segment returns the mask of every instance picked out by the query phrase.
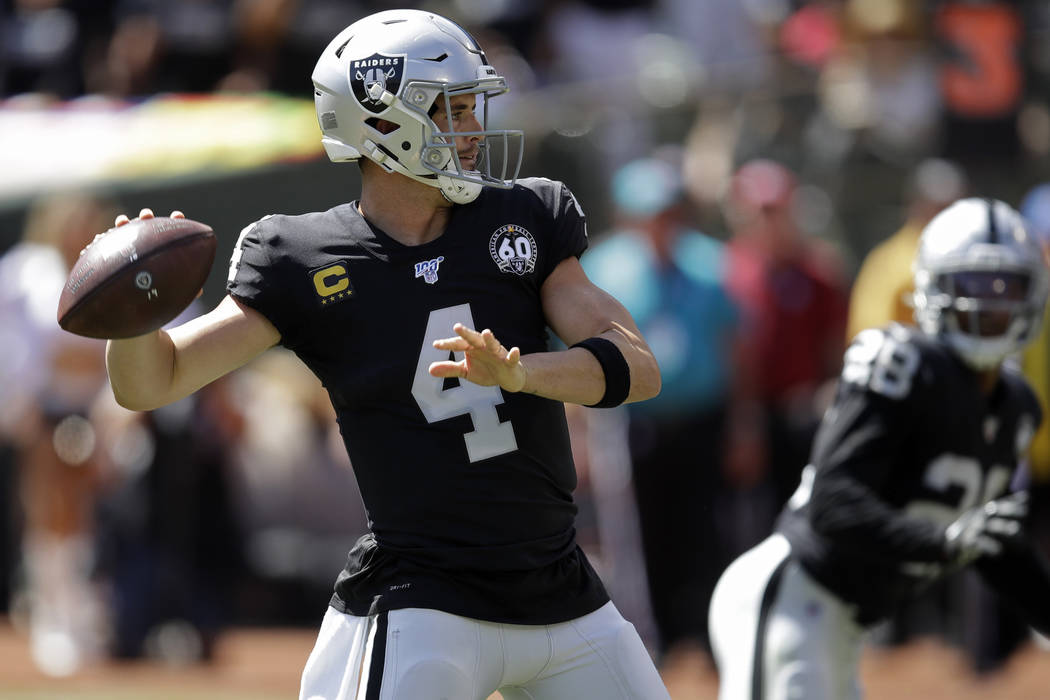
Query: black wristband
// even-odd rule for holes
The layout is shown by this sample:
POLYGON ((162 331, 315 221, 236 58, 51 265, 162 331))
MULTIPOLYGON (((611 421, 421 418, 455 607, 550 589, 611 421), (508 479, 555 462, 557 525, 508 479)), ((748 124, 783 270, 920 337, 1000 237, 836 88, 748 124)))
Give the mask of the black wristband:
POLYGON ((604 395, 600 401, 588 406, 596 408, 609 408, 621 405, 628 397, 631 381, 629 365, 616 344, 609 340, 599 337, 591 337, 574 344, 572 348, 581 347, 589 351, 599 362, 602 368, 605 379, 605 390, 604 395))

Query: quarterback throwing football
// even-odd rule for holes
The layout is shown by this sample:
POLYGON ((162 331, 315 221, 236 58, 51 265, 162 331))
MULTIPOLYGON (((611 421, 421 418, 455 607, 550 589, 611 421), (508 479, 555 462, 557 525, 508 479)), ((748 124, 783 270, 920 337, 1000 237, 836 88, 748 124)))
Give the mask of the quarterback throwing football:
POLYGON ((1040 250, 1018 213, 1001 201, 972 198, 957 201, 932 220, 922 232, 914 268, 916 327, 897 325, 861 331, 847 351, 835 400, 823 419, 802 482, 782 514, 774 534, 728 566, 712 596, 710 626, 720 677, 720 700, 788 698, 835 700, 859 698, 858 663, 864 628, 887 617, 903 601, 954 569, 973 564, 990 584, 1020 608, 1037 631, 1050 633, 1050 566, 1024 536, 1025 493, 1010 491, 1012 478, 1042 417, 1035 395, 1017 371, 1002 362, 1035 337, 1047 298, 1048 274, 1040 250))
POLYGON ((359 161, 363 187, 359 199, 316 214, 267 217, 244 229, 233 253, 226 296, 214 310, 175 329, 108 343, 107 358, 115 397, 130 409, 150 409, 183 397, 279 343, 292 350, 320 378, 330 395, 365 503, 371 531, 351 549, 302 677, 301 698, 315 700, 483 700, 498 689, 506 700, 535 699, 667 700, 668 695, 635 629, 618 613, 575 540, 573 490, 576 484, 563 401, 606 407, 653 397, 661 386, 657 364, 626 309, 587 279, 577 258, 588 244, 582 210, 565 184, 538 178, 518 179, 521 132, 485 129, 488 101, 508 88, 469 33, 447 19, 423 11, 393 10, 363 18, 337 35, 320 58, 313 73, 314 95, 325 148, 334 161, 359 161), (548 326, 570 347, 548 352, 548 326))

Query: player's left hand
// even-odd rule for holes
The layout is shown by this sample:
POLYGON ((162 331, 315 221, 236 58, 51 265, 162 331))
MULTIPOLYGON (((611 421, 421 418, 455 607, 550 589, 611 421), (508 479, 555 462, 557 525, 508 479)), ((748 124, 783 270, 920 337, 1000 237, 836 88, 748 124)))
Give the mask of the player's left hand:
POLYGON ((520 358, 520 350, 516 347, 507 350, 488 328, 479 332, 458 323, 452 327, 457 336, 435 340, 432 345, 438 349, 464 353, 464 359, 457 361, 443 361, 431 363, 428 371, 432 376, 445 378, 450 377, 462 378, 483 386, 497 385, 511 392, 521 391, 524 387, 527 375, 526 369, 520 358))
POLYGON ((982 556, 999 556, 1005 548, 1016 546, 1017 541, 1023 537, 1023 520, 1027 517, 1028 509, 1027 492, 1021 491, 990 501, 965 512, 947 528, 944 534, 948 559, 964 566, 982 556))

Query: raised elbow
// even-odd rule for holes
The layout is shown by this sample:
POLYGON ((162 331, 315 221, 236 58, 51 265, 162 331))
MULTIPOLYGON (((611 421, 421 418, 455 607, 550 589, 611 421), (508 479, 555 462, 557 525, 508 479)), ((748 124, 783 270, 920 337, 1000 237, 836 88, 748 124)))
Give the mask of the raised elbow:
POLYGON ((662 388, 662 379, 660 369, 655 359, 648 363, 646 377, 647 399, 656 397, 660 392, 662 388))
POLYGON ((643 401, 653 398, 659 394, 662 387, 662 381, 659 367, 653 355, 646 355, 633 369, 629 402, 643 401))
POLYGON ((157 408, 144 398, 146 397, 130 395, 128 393, 122 392, 115 386, 111 385, 114 398, 117 404, 123 408, 133 411, 148 411, 157 408))

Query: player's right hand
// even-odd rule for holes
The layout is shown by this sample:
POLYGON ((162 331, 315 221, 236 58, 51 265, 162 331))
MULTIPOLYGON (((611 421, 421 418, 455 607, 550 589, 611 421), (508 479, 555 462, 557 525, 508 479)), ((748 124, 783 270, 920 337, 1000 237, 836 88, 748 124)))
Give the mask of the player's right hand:
MULTIPOLYGON (((142 219, 147 219, 154 218, 155 216, 154 212, 148 208, 142 208, 137 218, 142 219)), ((125 214, 121 214, 115 218, 115 226, 118 227, 128 223, 132 220, 125 214)), ((180 211, 176 210, 171 213, 170 218, 185 218, 184 214, 180 211)))
MULTIPOLYGON (((130 223, 131 219, 125 214, 120 214, 115 218, 114 226, 119 227, 130 223)), ((137 218, 142 219, 148 219, 155 218, 154 212, 149 208, 142 208, 137 218)), ((170 218, 174 218, 185 219, 184 213, 179 210, 173 210, 170 215, 170 218)), ((197 293, 196 298, 200 298, 203 294, 203 287, 197 293)), ((92 242, 98 239, 105 234, 104 233, 96 235, 92 242)), ((84 253, 81 250, 81 255, 84 253)))
MULTIPOLYGON (((119 214, 114 221, 114 228, 126 225, 132 220, 125 214, 119 214)), ((89 247, 103 237, 108 232, 102 232, 95 235, 93 239, 79 252, 82 257, 89 247)), ((149 219, 155 217, 154 211, 148 208, 144 208, 140 210, 138 219, 149 219)), ((185 218, 183 212, 176 210, 171 213, 170 218, 185 218)))
POLYGON ((962 566, 984 556, 998 556, 1005 548, 1023 537, 1023 521, 1028 512, 1027 492, 1021 491, 986 503, 965 512, 945 530, 945 546, 949 560, 962 566))

